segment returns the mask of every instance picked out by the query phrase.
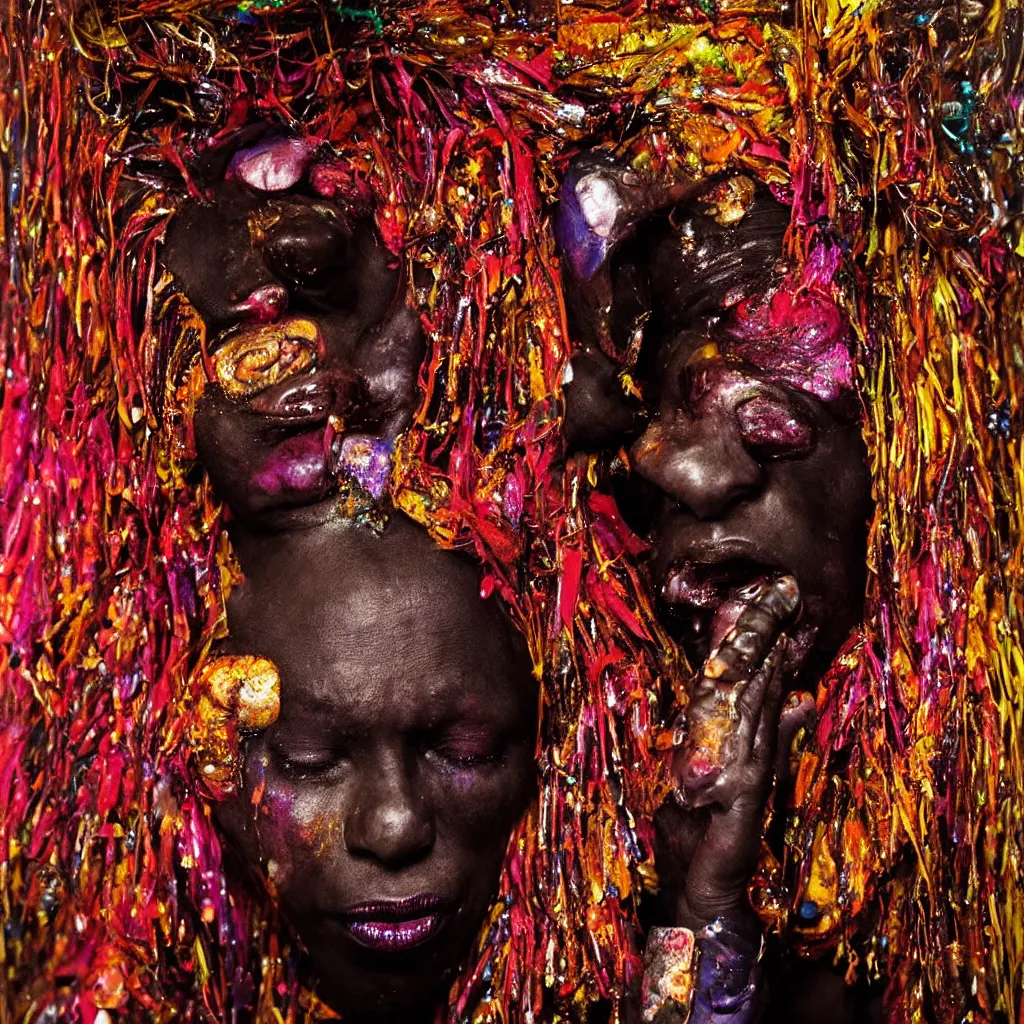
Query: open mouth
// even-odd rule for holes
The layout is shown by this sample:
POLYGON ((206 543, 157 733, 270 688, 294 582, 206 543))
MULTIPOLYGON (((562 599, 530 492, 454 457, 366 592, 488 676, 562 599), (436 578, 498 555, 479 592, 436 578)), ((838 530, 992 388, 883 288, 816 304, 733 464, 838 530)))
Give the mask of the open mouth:
POLYGON ((675 640, 682 645, 692 665, 698 666, 708 657, 712 644, 712 629, 716 614, 726 601, 736 600, 739 592, 754 582, 778 571, 770 566, 747 559, 735 558, 717 562, 705 563, 686 560, 673 563, 665 574, 659 590, 658 601, 662 620, 675 640))
POLYGON ((361 946, 379 952, 399 952, 417 947, 430 941, 441 931, 452 917, 452 909, 448 902, 435 895, 421 895, 398 901, 383 901, 354 907, 341 914, 341 921, 348 934, 361 946))
MULTIPOLYGON (((719 633, 725 632, 749 594, 749 588, 767 578, 780 575, 779 567, 746 558, 739 557, 707 562, 680 560, 672 563, 664 574, 658 594, 659 617, 673 638, 683 648, 692 667, 700 666, 723 638, 719 633)), ((790 639, 785 669, 789 673, 795 673, 803 666, 818 631, 802 610, 785 630, 790 639)))

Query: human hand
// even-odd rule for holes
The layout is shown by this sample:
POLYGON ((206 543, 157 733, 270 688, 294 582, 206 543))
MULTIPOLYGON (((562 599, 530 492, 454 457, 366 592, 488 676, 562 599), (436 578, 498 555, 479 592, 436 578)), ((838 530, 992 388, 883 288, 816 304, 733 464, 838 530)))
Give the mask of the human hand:
POLYGON ((672 924, 697 930, 722 917, 754 930, 758 928, 746 894, 760 847, 765 810, 774 777, 785 774, 788 751, 796 734, 813 712, 813 702, 809 694, 793 694, 783 703, 786 643, 784 628, 794 618, 800 599, 794 578, 785 576, 747 586, 722 606, 712 626, 712 652, 695 681, 672 766, 678 800, 666 805, 655 819, 659 842, 658 867, 663 880, 665 911, 672 924))

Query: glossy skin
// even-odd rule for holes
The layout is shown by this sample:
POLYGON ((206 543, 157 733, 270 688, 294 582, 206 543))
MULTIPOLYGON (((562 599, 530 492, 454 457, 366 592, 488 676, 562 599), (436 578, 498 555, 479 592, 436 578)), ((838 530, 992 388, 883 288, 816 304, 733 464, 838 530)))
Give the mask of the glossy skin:
POLYGON ((409 424, 424 345, 397 262, 382 246, 364 206, 317 195, 318 156, 298 141, 259 126, 239 132, 209 154, 196 172, 207 198, 183 202, 168 238, 164 261, 204 321, 214 362, 246 331, 280 327, 296 316, 315 324, 318 340, 313 364, 251 394, 236 394, 209 381, 195 409, 197 455, 232 514, 228 530, 246 578, 229 600, 227 653, 261 654, 276 663, 281 677, 281 712, 273 727, 247 740, 243 786, 236 800, 218 806, 218 820, 249 870, 268 879, 306 951, 307 981, 348 1020, 431 1020, 448 993, 493 898, 509 836, 535 789, 535 684, 523 644, 495 600, 480 599, 478 574, 469 562, 433 547, 425 532, 395 515, 381 537, 339 516, 333 496, 335 478, 324 441, 329 417, 339 432, 388 441, 409 424))
POLYGON ((710 614, 732 589, 772 571, 795 576, 804 602, 787 668, 790 686, 813 686, 860 617, 864 599, 866 530, 871 507, 870 482, 863 442, 852 397, 828 404, 748 363, 721 359, 730 342, 730 309, 741 296, 758 295, 774 285, 789 211, 762 192, 745 218, 733 227, 723 227, 693 204, 666 216, 654 214, 613 257, 611 272, 615 310, 620 323, 641 307, 650 313, 636 375, 643 387, 646 409, 631 408, 614 385, 612 364, 590 344, 573 362, 586 367, 566 389, 572 442, 579 447, 625 443, 629 447, 634 478, 619 494, 624 511, 652 542, 651 572, 664 620, 697 664, 706 656, 710 614), (623 427, 614 441, 606 436, 609 422, 623 427), (719 355, 708 354, 708 344, 718 344, 719 355))
POLYGON ((494 895, 507 843, 536 786, 534 762, 536 688, 524 646, 495 599, 480 599, 478 573, 471 563, 434 547, 424 531, 396 518, 381 537, 345 522, 273 536, 248 549, 247 577, 229 602, 230 652, 260 654, 275 661, 281 676, 281 713, 275 725, 247 741, 242 792, 219 810, 220 823, 250 868, 270 875, 281 905, 305 946, 318 993, 349 1020, 429 1020, 461 966, 494 895), (258 787, 265 787, 255 810, 251 800, 258 787))
POLYGON ((268 126, 254 126, 237 133, 208 154, 195 173, 206 197, 184 201, 171 226, 163 260, 203 319, 212 356, 240 328, 285 322, 292 315, 310 320, 319 328, 322 350, 315 366, 249 399, 231 398, 218 383, 208 384, 196 407, 195 432, 198 453, 218 493, 238 518, 281 530, 322 520, 329 515, 335 479, 328 463, 327 422, 333 415, 339 431, 393 440, 408 424, 415 406, 424 345, 417 315, 406 305, 406 283, 397 259, 381 244, 365 202, 324 197, 319 171, 330 163, 315 150, 304 156, 297 143, 268 126), (250 151, 256 156, 239 170, 231 164, 250 151))
MULTIPOLYGON (((658 866, 664 887, 652 915, 657 921, 698 927, 720 914, 758 930, 746 893, 760 846, 764 807, 773 783, 786 786, 791 740, 813 714, 813 701, 798 690, 813 688, 862 614, 866 577, 865 552, 872 493, 856 403, 849 392, 829 403, 786 381, 773 368, 743 357, 735 315, 743 300, 779 289, 787 269, 779 260, 790 211, 759 190, 742 221, 726 227, 702 210, 699 196, 666 208, 659 190, 632 183, 614 169, 610 176, 633 225, 592 278, 577 277, 568 295, 581 340, 566 393, 568 438, 571 449, 628 449, 631 475, 616 482, 621 511, 652 544, 650 567, 660 618, 698 666, 722 640, 711 635, 721 611, 743 586, 784 573, 795 579, 801 599, 799 612, 787 618, 745 610, 746 650, 725 650, 729 679, 750 680, 738 706, 736 738, 713 786, 700 788, 687 744, 677 752, 672 769, 685 807, 670 802, 657 814, 658 866), (645 337, 633 374, 643 391, 644 405, 625 399, 607 350, 609 338, 621 351, 641 318, 645 337), (609 309, 602 326, 591 310, 609 309)), ((868 1011, 837 975, 820 966, 809 971, 772 968, 770 1020, 868 1020, 868 1011)), ((706 701, 714 686, 706 663, 693 682, 693 700, 706 701)))

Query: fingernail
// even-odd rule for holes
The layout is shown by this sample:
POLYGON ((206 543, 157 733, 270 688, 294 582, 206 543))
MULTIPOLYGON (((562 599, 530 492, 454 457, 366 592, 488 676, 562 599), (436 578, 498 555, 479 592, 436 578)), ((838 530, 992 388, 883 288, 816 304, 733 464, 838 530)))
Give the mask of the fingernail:
POLYGON ((761 639, 759 634, 751 630, 746 630, 741 632, 737 629, 734 629, 731 644, 732 648, 741 654, 747 659, 754 654, 760 649, 761 639))
POLYGON ((791 575, 781 576, 775 583, 774 586, 783 602, 787 614, 790 614, 796 610, 800 597, 799 588, 796 579, 791 575))
POLYGON ((764 585, 763 581, 756 581, 746 585, 737 591, 736 594, 739 599, 746 601, 752 600, 759 596, 764 591, 764 585))

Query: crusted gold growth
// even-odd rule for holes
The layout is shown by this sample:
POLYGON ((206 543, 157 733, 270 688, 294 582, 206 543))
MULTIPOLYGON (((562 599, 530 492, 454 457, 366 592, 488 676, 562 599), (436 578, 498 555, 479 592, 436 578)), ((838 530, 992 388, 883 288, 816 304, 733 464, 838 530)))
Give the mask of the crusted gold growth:
POLYGON ((280 322, 247 326, 230 334, 212 357, 217 381, 229 396, 236 399, 245 399, 275 384, 315 366, 322 347, 322 340, 317 326, 311 319, 292 317, 280 322))
POLYGON ((196 688, 198 692, 188 730, 188 736, 202 783, 213 798, 222 800, 234 795, 238 789, 240 764, 239 751, 240 732, 252 732, 266 729, 276 721, 280 708, 280 680, 277 668, 269 659, 250 655, 231 655, 213 658, 200 671, 196 688))

